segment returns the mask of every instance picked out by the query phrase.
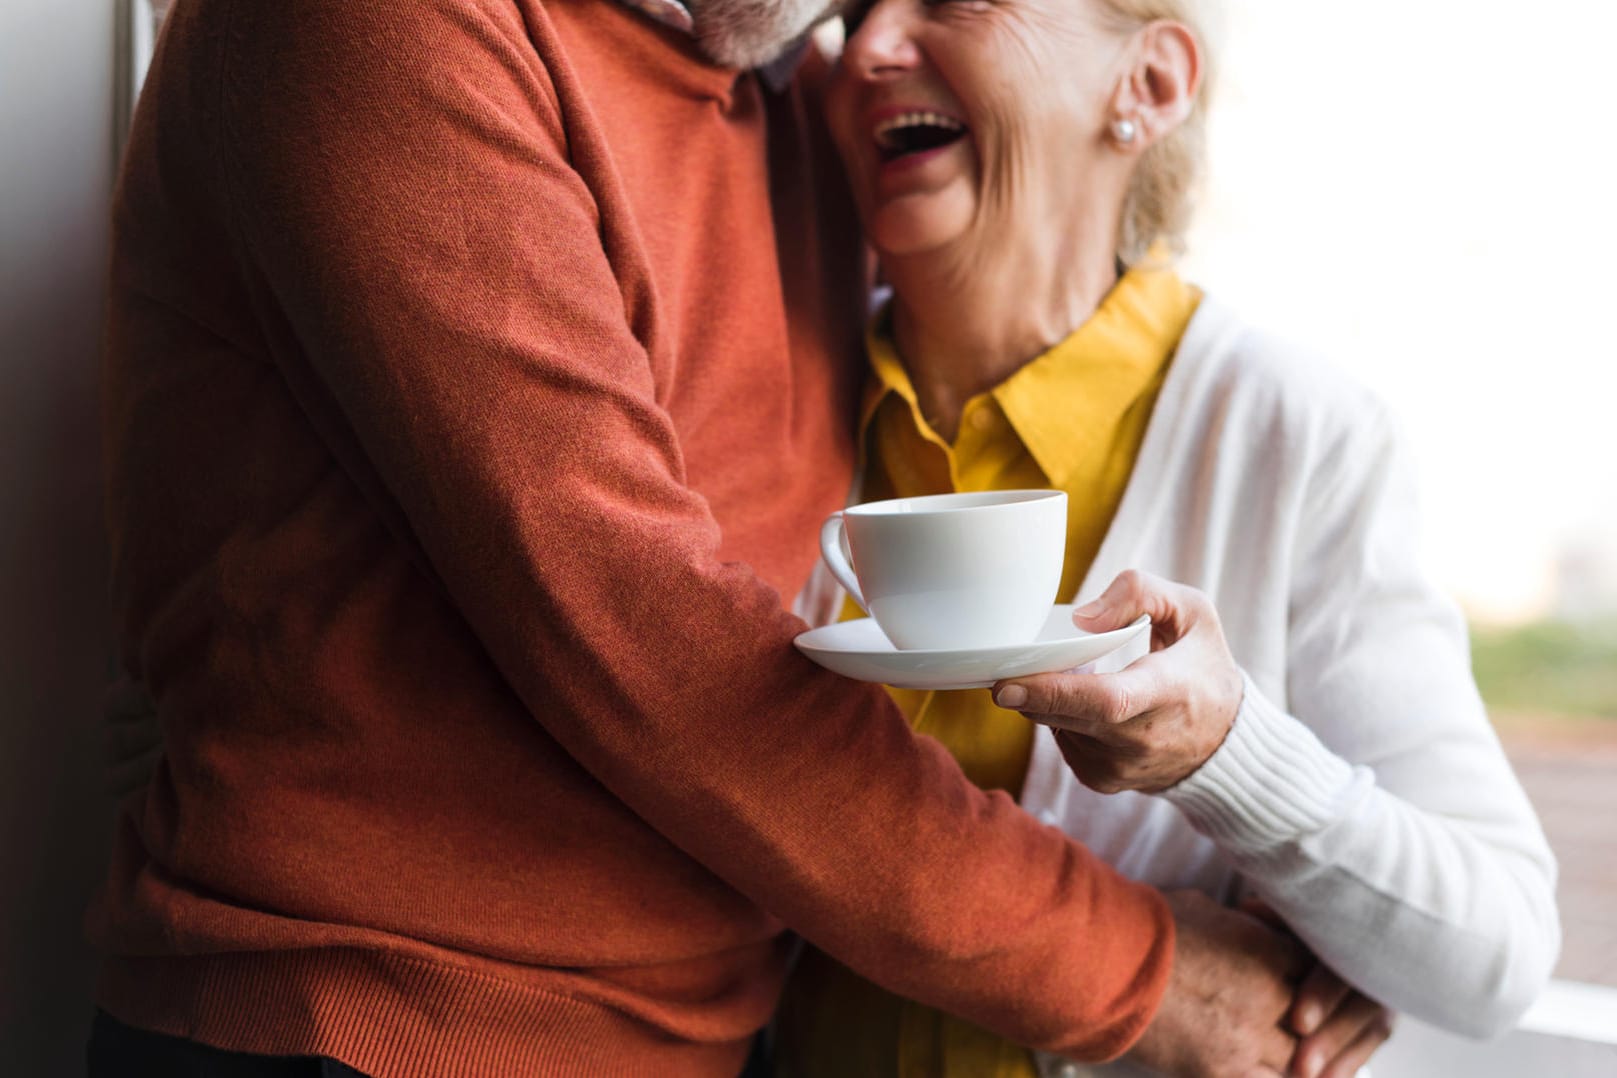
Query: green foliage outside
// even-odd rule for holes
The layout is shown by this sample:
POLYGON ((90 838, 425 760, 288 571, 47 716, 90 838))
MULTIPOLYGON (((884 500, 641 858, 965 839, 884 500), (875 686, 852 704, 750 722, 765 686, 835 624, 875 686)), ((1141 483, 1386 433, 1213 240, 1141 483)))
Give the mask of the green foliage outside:
POLYGON ((1617 720, 1617 619, 1586 623, 1547 621, 1512 627, 1472 627, 1473 668, 1482 693, 1492 713, 1588 718, 1617 720))

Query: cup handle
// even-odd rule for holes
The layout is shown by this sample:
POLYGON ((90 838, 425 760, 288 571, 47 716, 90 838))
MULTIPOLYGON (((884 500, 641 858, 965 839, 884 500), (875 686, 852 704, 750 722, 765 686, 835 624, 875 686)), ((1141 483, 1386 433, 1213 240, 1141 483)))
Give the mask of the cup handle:
POLYGON ((869 613, 856 576, 849 563, 844 540, 844 528, 843 513, 839 511, 830 515, 821 527, 820 546, 823 559, 834 576, 863 611, 869 613))

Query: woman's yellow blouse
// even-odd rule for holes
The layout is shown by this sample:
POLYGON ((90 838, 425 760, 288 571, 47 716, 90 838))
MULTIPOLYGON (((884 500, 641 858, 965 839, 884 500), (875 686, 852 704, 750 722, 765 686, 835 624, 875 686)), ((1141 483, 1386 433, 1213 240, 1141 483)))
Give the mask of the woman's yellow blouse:
MULTIPOLYGON (((1126 272, 1091 317, 1067 338, 964 406, 954 444, 947 443, 929 424, 882 316, 874 321, 866 341, 872 370, 861 419, 864 500, 1020 488, 1054 488, 1068 492, 1069 514, 1065 561, 1058 601, 1072 601, 1119 504, 1174 351, 1201 297, 1160 259, 1126 272)), ((779 1019, 781 1075, 891 1078, 1034 1078, 1029 1052, 950 1016, 887 994, 822 955, 810 952, 795 970, 779 1019)), ((995 707, 988 690, 936 691, 889 689, 918 732, 941 740, 977 785, 1019 795, 1030 754, 1034 727, 1019 715, 995 707)), ((850 602, 843 616, 861 616, 850 602)))

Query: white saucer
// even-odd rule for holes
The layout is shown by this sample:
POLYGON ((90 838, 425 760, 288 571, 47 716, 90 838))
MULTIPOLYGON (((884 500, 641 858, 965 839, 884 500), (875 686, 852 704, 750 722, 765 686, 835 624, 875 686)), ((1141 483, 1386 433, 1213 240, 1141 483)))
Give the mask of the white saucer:
POLYGON ((963 650, 897 650, 871 618, 846 621, 803 632, 794 641, 799 650, 819 665, 850 678, 915 689, 958 689, 987 687, 1004 678, 1063 671, 1095 661, 1148 631, 1149 617, 1144 615, 1126 627, 1101 634, 1085 633, 1074 626, 1071 617, 1074 604, 1056 604, 1036 640, 1027 644, 963 650))

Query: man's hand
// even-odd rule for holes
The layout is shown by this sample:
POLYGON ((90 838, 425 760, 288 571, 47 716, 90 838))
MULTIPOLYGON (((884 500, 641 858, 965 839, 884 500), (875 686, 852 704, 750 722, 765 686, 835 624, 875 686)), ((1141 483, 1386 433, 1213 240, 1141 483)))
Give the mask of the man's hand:
POLYGON ((1122 671, 1109 674, 1050 674, 1004 681, 995 686, 995 701, 1057 730, 1057 740, 1070 767, 1083 784, 1105 794, 1127 789, 1156 792, 1172 786, 1199 768, 1224 741, 1244 694, 1243 678, 1227 646, 1216 611, 1203 592, 1133 570, 1119 575, 1100 598, 1074 612, 1075 624, 1096 633, 1124 627, 1144 613, 1152 618, 1152 653, 1122 671))
POLYGON ((1293 986, 1310 962, 1306 950, 1293 938, 1244 913, 1221 906, 1200 892, 1182 891, 1167 895, 1177 927, 1174 963, 1166 995, 1154 1019, 1126 1058, 1162 1073, 1191 1078, 1251 1078, 1255 1075, 1283 1075, 1296 1054, 1297 1038, 1283 1024, 1293 1007, 1293 986))
POLYGON ((1355 990, 1327 967, 1317 964, 1303 981, 1288 1017, 1288 1025, 1300 1039, 1288 1073, 1293 1078, 1351 1078, 1392 1034, 1394 1012, 1355 990))
POLYGON ((121 677, 102 694, 106 760, 106 784, 108 792, 117 800, 148 784, 162 752, 162 732, 155 704, 142 683, 121 677))

